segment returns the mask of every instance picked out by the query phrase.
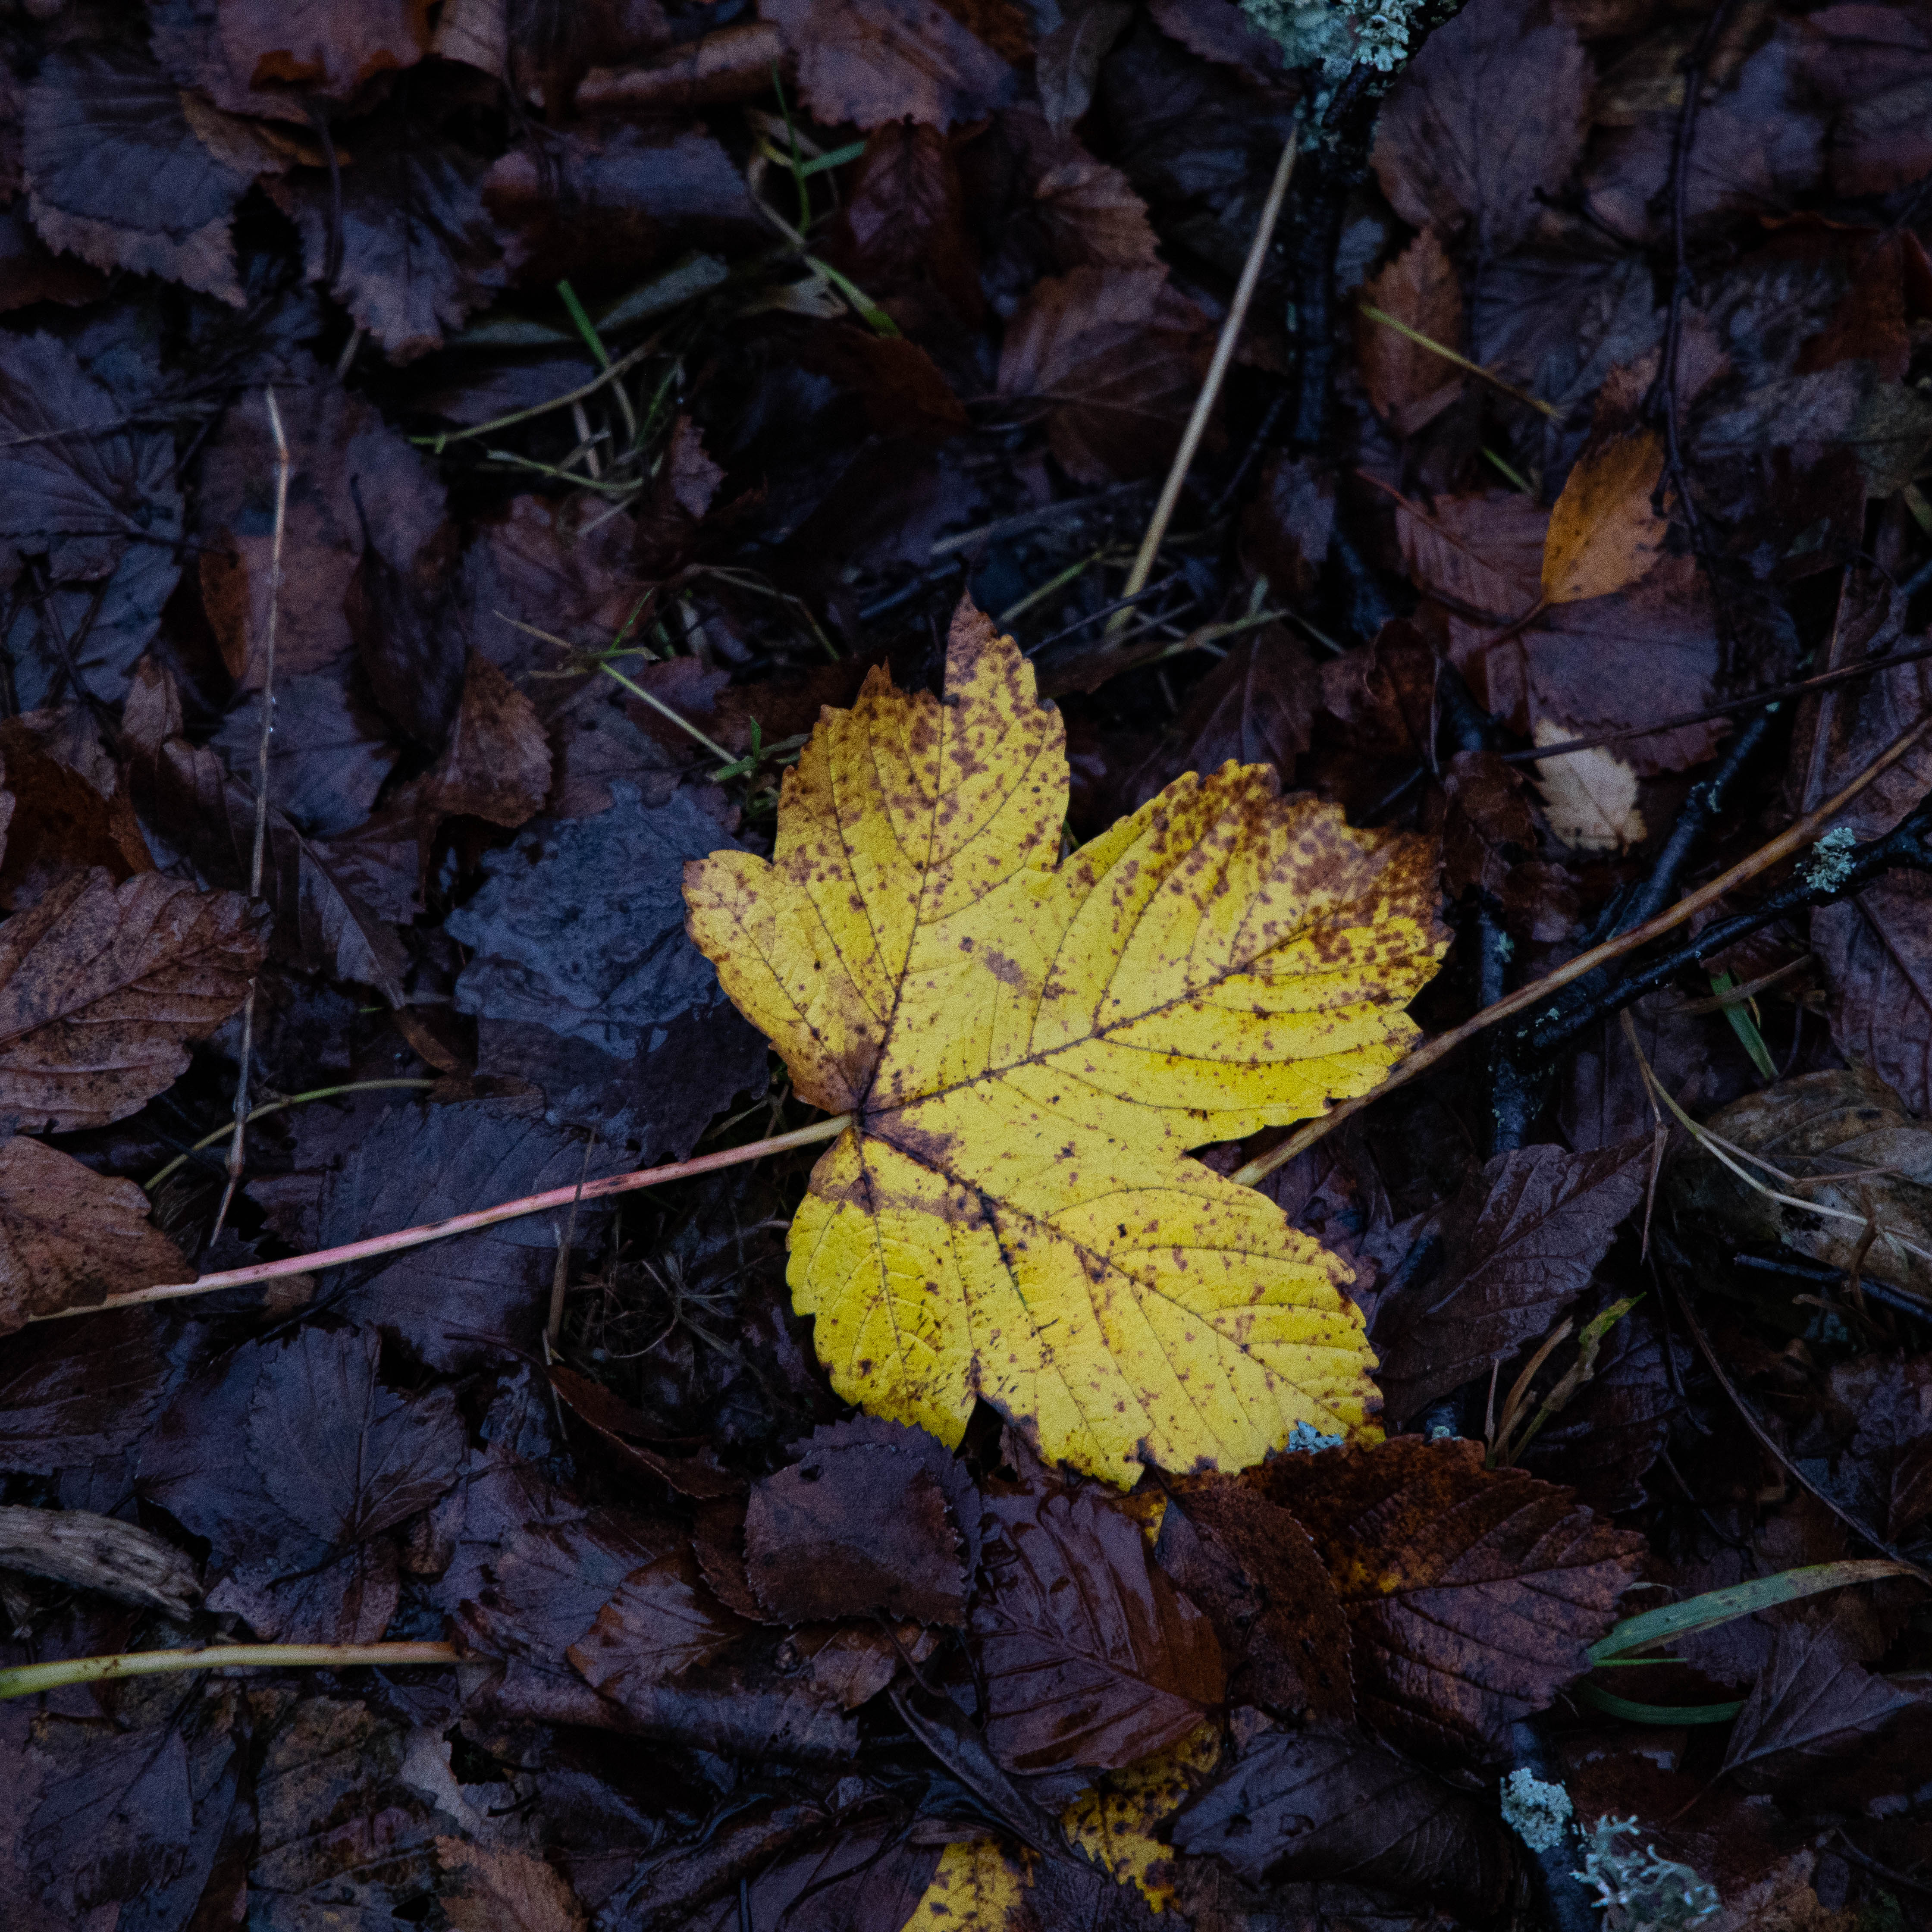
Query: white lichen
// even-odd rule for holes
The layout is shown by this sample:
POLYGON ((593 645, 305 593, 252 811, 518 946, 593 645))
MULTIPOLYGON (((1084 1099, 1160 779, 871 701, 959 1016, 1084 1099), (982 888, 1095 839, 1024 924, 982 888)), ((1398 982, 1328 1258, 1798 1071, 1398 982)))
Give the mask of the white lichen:
POLYGON ((1854 832, 1848 827, 1839 826, 1828 832, 1813 845, 1811 857, 1800 868, 1804 883, 1814 890, 1834 891, 1840 887, 1850 874, 1853 866, 1850 854, 1856 842, 1854 832))
POLYGON ((1573 1803, 1563 1786, 1540 1779, 1527 1768, 1517 1768, 1503 1783, 1500 1792, 1502 1814, 1505 1822, 1515 1829, 1531 1850, 1539 1852, 1555 1848, 1562 1841, 1573 1814, 1573 1803))
POLYGON ((1286 1448, 1291 1452, 1312 1452, 1337 1448, 1342 1445, 1345 1438, 1340 1435, 1324 1435, 1304 1420, 1298 1420, 1292 1426, 1286 1440, 1286 1448))
POLYGON ((1401 65, 1408 56, 1410 23, 1420 0, 1364 0, 1356 8, 1333 4, 1325 0, 1240 0, 1243 11, 1258 28, 1280 42, 1291 68, 1319 64, 1328 76, 1337 78, 1352 65, 1362 64, 1387 72, 1401 65))
POLYGON ((1635 1816, 1620 1820, 1606 1814, 1598 1820, 1586 1851, 1584 1870, 1573 1875, 1598 1892, 1594 1904, 1615 1915, 1606 1921, 1622 1932, 1668 1932, 1697 1924, 1718 1911, 1720 1902, 1714 1888, 1688 1864, 1662 1858, 1653 1844, 1640 1850, 1621 1841, 1627 1836, 1634 1841, 1639 1827, 1635 1816))

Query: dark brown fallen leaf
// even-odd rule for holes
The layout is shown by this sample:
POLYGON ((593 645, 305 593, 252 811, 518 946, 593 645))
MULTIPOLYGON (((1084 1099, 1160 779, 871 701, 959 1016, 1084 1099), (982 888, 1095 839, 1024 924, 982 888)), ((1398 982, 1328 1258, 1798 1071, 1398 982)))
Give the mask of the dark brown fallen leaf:
POLYGON ((1869 1356, 1833 1370, 1830 1384, 1833 1397, 1856 1419, 1856 1430, 1832 1487, 1861 1520, 1870 1522, 1888 1542, 1904 1538, 1932 1514, 1932 1358, 1921 1356, 1896 1361, 1869 1356))
POLYGON ((118 884, 135 873, 153 869, 153 860, 142 836, 128 789, 100 742, 90 715, 76 707, 67 711, 33 712, 0 722, 0 758, 4 758, 8 804, 0 808, 0 906, 16 911, 35 902, 75 868, 102 867, 118 884))
POLYGON ((790 1622, 884 1613, 927 1623, 963 1624, 970 1580, 960 1522, 977 1520, 978 1493, 956 1463, 950 1477, 938 1464, 952 1462, 940 1445, 921 1430, 870 1420, 848 1430, 836 1426, 818 1432, 800 1460, 752 1486, 744 1527, 748 1583, 768 1614, 790 1622))
POLYGON ((454 1932, 581 1932, 586 1922, 584 1911, 566 1880, 544 1858, 512 1848, 494 1849, 466 1839, 441 1836, 434 1841, 439 1862, 455 1889, 442 1893, 442 1910, 454 1932))
POLYGON ((1180 1740, 1222 1699, 1226 1676, 1212 1624, 1158 1569, 1136 1522, 1092 1485, 1069 1493, 1043 1481, 1022 1493, 988 1497, 985 1519, 986 1582, 972 1610, 972 1643, 986 1693, 986 1732, 994 1756, 1010 1771, 1028 1775, 1076 1766, 1106 1768, 1124 1766, 1180 1740))
POLYGON ((351 102, 372 80, 412 67, 428 50, 430 38, 426 12, 404 0, 326 0, 326 3, 290 6, 278 0, 243 0, 215 8, 176 2, 163 9, 155 34, 158 53, 182 85, 199 87, 232 113, 265 115, 304 123, 304 100, 351 102))
POLYGON ((1591 64, 1568 24, 1531 25, 1527 6, 1497 4, 1465 12, 1434 33, 1392 92, 1379 121, 1373 162, 1384 190, 1402 218, 1448 241, 1467 228, 1470 242, 1484 257, 1503 253, 1536 223, 1540 195, 1558 190, 1580 154, 1588 121, 1584 108, 1591 83, 1591 64))
POLYGON ((1102 62, 1133 16, 1130 0, 1070 0, 1060 8, 1059 22, 1041 37, 1036 51, 1035 77, 1046 118, 1054 127, 1065 127, 1081 119, 1090 105, 1102 62))
POLYGON ((1238 1480, 1208 1478, 1190 1484, 1173 1499, 1162 1520, 1156 1552, 1161 1566, 1211 1619, 1230 1666, 1229 1702, 1260 1707, 1280 1718, 1348 1727, 1354 1718, 1348 1626, 1336 1588, 1306 1532, 1290 1514, 1238 1480))
POLYGON ((1816 1779, 1831 1760, 1844 1758, 1909 1713, 1932 1714, 1924 1700, 1872 1674, 1862 1664, 1854 1622, 1863 1615, 1857 1604, 1834 1600, 1779 1624, 1773 1633, 1769 1657, 1730 1734, 1723 1769, 1748 1791, 1772 1791, 1796 1779, 1816 1779))
POLYGON ((1379 1378, 1391 1415, 1409 1418, 1438 1396, 1480 1376, 1547 1330, 1588 1286, 1619 1226, 1642 1198, 1652 1149, 1647 1137, 1579 1155, 1551 1145, 1522 1149, 1496 1156, 1468 1181, 1419 1238, 1438 1240, 1445 1249, 1442 1268, 1420 1286, 1384 1298, 1377 1308, 1373 1340, 1383 1361, 1379 1378))
POLYGON ((1636 1575, 1643 1538, 1611 1527, 1558 1490, 1516 1471, 1486 1471, 1480 1444, 1466 1441, 1428 1442, 1410 1435, 1367 1449, 1354 1447, 1284 1457, 1266 1468, 1264 1490, 1305 1525, 1334 1578, 1349 1618, 1358 1708, 1364 1720, 1391 1744, 1428 1760, 1496 1761, 1509 1753, 1510 1725, 1552 1702, 1564 1684, 1589 1667, 1586 1648, 1615 1622, 1618 1600, 1636 1575))
POLYGON ((1211 344, 1211 330, 1202 311, 1170 286, 1163 270, 1081 268, 1039 283, 1008 325, 1000 362, 998 392, 1016 404, 1033 404, 1046 419, 1048 444, 1069 472, 1084 482, 1099 484, 1148 474, 1168 461, 1198 390, 1211 344))
POLYGON ((82 47, 58 55, 42 66, 26 96, 26 152, 34 224, 48 245, 101 268, 157 274, 241 307, 245 298, 237 276, 231 226, 237 206, 258 168, 279 168, 285 159, 244 130, 224 140, 224 116, 184 94, 149 58, 130 50, 82 47), (197 119, 216 137, 216 146, 200 137, 197 119))
MULTIPOLYGON (((339 668, 277 681, 274 734, 268 763, 269 795, 275 806, 307 836, 326 838, 351 831, 366 818, 400 754, 384 720, 349 688, 339 668)), ((261 724, 259 698, 250 694, 236 705, 211 742, 233 777, 252 789, 257 781, 261 724)))
MULTIPOLYGON (((1353 323, 1358 363, 1372 406, 1402 434, 1414 435, 1457 397, 1463 382, 1462 371, 1437 354, 1358 308, 1353 323)), ((1426 228, 1402 253, 1364 285, 1361 306, 1376 308, 1448 350, 1462 352, 1462 303, 1454 267, 1432 229, 1426 228)))
POLYGON ((1639 1506, 1645 1494, 1645 1478, 1664 1448, 1681 1400, 1673 1389, 1662 1333, 1647 1309, 1641 1306, 1618 1322, 1604 1338, 1592 1378, 1565 1410, 1548 1418, 1520 1459, 1522 1466, 1542 1480, 1573 1488, 1581 1502, 1605 1514, 1639 1506))
POLYGON ((73 876, 0 928, 0 1112, 32 1128, 62 1132, 124 1118, 177 1079, 189 1064, 186 1044, 205 1038, 239 1007, 264 952, 261 920, 238 894, 205 892, 157 873, 142 873, 116 885, 106 872, 94 869, 73 876))
POLYGON ((1174 1827, 1174 1844, 1184 1854, 1216 1853, 1251 1882, 1343 1879, 1388 1890, 1411 1900, 1451 1908, 1478 1919, 1496 1910, 1504 1893, 1510 1863, 1499 1824, 1488 1807, 1360 1735, 1312 1730, 1300 1732, 1268 1731, 1184 1808, 1174 1827))
POLYGON ((592 1688, 622 1704, 638 1687, 666 1683, 696 1666, 714 1660, 732 1649, 752 1628, 712 1594, 688 1546, 671 1552, 628 1575, 598 1612, 595 1622, 572 1642, 566 1654, 592 1688))
POLYGON ((424 808, 440 816, 465 813, 514 830, 541 810, 550 786, 552 754, 534 705, 490 660, 472 650, 469 656, 458 713, 441 760, 429 776, 422 797, 424 808))
MULTIPOLYGON (((138 668, 123 718, 130 796, 152 842, 173 858, 184 856, 198 877, 211 886, 244 890, 250 884, 256 806, 252 785, 230 774, 218 752, 192 745, 183 734, 179 697, 167 672, 147 659, 138 668)), ((357 892, 325 849, 308 840, 271 804, 262 885, 274 916, 270 946, 274 956, 374 988, 399 1005, 408 959, 394 931, 357 892)))

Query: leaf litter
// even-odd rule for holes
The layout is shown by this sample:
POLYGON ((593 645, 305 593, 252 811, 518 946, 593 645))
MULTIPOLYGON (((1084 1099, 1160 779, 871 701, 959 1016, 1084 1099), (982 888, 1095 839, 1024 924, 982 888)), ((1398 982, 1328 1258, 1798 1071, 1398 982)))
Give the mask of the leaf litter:
POLYGON ((1571 1924, 1636 1842, 1741 1926, 1908 1924, 1932 1876, 1922 1768, 1932 1665, 1932 1362, 1928 710, 1928 42, 1909 8, 1692 10, 1469 0, 1400 68, 1326 71, 1233 0, 791 0, 590 10, 564 34, 529 9, 170 4, 144 14, 31 7, 0 47, 0 1500, 6 1659, 68 1676, 0 1707, 19 1791, 0 1875, 9 1926, 382 1924, 559 1928, 1571 1924), (1378 1099, 1401 1056, 1678 903, 1886 754, 1828 844, 1754 868, 1695 928, 1619 956, 1378 1099), (1115 610, 1293 127, 1290 203, 1144 596, 1115 610), (389 1642, 449 1660, 255 1666, 82 1682, 78 1659, 389 1642), (1505 1822, 1498 1784, 1522 1770, 1569 1793, 1570 1835, 1538 1852, 1505 1822), (308 1256, 541 1194, 542 1212, 345 1264, 308 1256), (1630 1618, 1755 1580, 1749 1605, 1632 1652, 1630 1618), (74 1315, 205 1274, 239 1286, 74 1315), (256 1109, 224 1214, 237 1091, 256 1109), (270 386, 292 458, 278 525, 270 386))

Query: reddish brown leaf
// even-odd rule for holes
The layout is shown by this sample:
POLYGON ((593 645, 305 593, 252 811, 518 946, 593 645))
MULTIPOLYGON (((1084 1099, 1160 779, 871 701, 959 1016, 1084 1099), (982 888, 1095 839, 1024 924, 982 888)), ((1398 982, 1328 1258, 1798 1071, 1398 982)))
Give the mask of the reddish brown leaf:
POLYGON ((588 1630, 570 1645, 568 1659, 594 1688, 622 1703, 639 1685, 662 1684, 724 1654, 752 1628, 718 1601, 705 1585, 688 1546, 670 1552, 626 1576, 588 1630))
MULTIPOLYGON (((1370 402, 1400 434, 1412 436, 1460 395, 1464 376, 1455 365, 1358 309, 1354 324, 1358 361, 1370 402)), ((1362 302, 1382 310, 1442 346, 1459 353, 1462 352, 1462 304, 1456 271, 1432 230, 1426 228, 1404 251, 1363 286, 1362 302)))
POLYGON ((534 706, 490 660, 472 650, 469 657, 458 715, 442 759, 430 775, 422 796, 424 806, 440 814, 466 814, 514 830, 541 810, 550 785, 552 754, 534 706))
POLYGON ((1362 1736, 1312 1729, 1303 1732, 1268 1731, 1183 1809, 1174 1827, 1174 1845, 1184 1854, 1216 1853, 1251 1883, 1340 1879, 1373 1886, 1480 1919, 1496 1910, 1504 1894, 1510 1858, 1492 1809, 1362 1736))
POLYGON ((30 1318, 188 1276, 188 1264, 172 1242, 149 1223, 148 1198, 135 1183, 99 1176, 70 1156, 22 1136, 0 1142, 0 1332, 12 1332, 30 1318))
POLYGON ((860 398, 871 427, 881 436, 902 436, 934 445, 946 440, 968 428, 968 412, 931 356, 918 344, 902 337, 886 337, 848 322, 822 327, 812 333, 800 359, 805 368, 826 374, 860 398))
POLYGON ((1922 1356, 1897 1361, 1869 1355, 1832 1370, 1830 1384, 1832 1395, 1856 1421, 1856 1434, 1835 1472, 1832 1490, 1858 1520, 1870 1524, 1888 1542, 1905 1538, 1932 1512, 1932 1358, 1922 1356))
POLYGON ((1284 456, 1270 464, 1258 490, 1241 518, 1241 539, 1244 559, 1252 569, 1268 578, 1271 592, 1279 598, 1306 601, 1314 598, 1330 546, 1336 517, 1335 480, 1332 470, 1314 460, 1284 456))
POLYGON ((754 99, 769 92, 773 68, 786 58, 783 37, 774 25, 749 20, 702 34, 641 65, 590 69, 575 92, 575 106, 580 112, 672 112, 706 106, 754 99))
POLYGON ((1653 430, 1637 430, 1590 442, 1574 465, 1550 514, 1542 563, 1540 595, 1552 606, 1600 598, 1635 583, 1648 572, 1660 556, 1668 523, 1652 506, 1653 495, 1661 477, 1664 459, 1663 440, 1653 430))
POLYGON ((1204 375, 1212 333, 1196 306, 1171 288, 1162 270, 1106 270, 1090 266, 1040 282, 1010 323, 1001 354, 998 387, 1002 396, 1039 405, 1046 418, 1049 445, 1068 472, 1090 484, 1143 475, 1159 468, 1170 457, 1204 375))
POLYGON ((979 1502, 970 1484, 937 1442, 914 1428, 869 1422, 821 1431, 801 1460, 753 1486, 746 1516, 745 1544, 748 1584, 767 1613, 789 1623, 884 1612, 928 1623, 963 1623, 968 1574, 962 1564, 962 1520, 976 1520, 979 1502))
POLYGON ((182 882, 146 872, 116 884, 98 868, 70 878, 0 928, 0 1113, 57 1132, 104 1124, 134 1113, 187 1068, 186 1043, 206 1037, 240 1005, 264 950, 259 920, 236 894, 202 892, 182 882))
POLYGON ((1528 26, 1526 6, 1500 3, 1466 10, 1432 34, 1393 92, 1379 120, 1373 163, 1384 190, 1403 219, 1450 238, 1468 226, 1474 245, 1486 256, 1505 251, 1535 224, 1540 195, 1558 189, 1580 152, 1587 129, 1590 64, 1568 25, 1528 26))
POLYGON ((1538 849, 1534 818, 1520 775, 1493 752, 1459 752, 1443 770, 1443 876, 1445 890, 1452 898, 1472 887, 1500 900, 1511 873, 1522 858, 1538 849))
POLYGON ((154 867, 126 788, 99 740, 91 715, 77 708, 67 713, 37 712, 0 722, 0 752, 9 789, 0 811, 0 906, 14 911, 34 903, 74 869, 100 866, 118 882, 154 867))
POLYGON ((581 1932, 585 1916, 570 1887, 549 1863, 524 1851, 488 1847, 464 1839, 442 1836, 435 1840, 439 1862, 458 1889, 442 1894, 442 1910, 454 1932, 581 1932))
POLYGON ((957 144, 934 128, 901 120, 874 130, 856 168, 848 197, 828 238, 829 260, 856 280, 873 300, 885 304, 902 328, 916 334, 935 323, 979 323, 986 307, 980 284, 978 250, 967 225, 957 144))
POLYGON ((1405 1419, 1546 1333, 1588 1286, 1620 1226, 1642 1198, 1652 1148, 1647 1137, 1591 1153, 1571 1154, 1554 1146, 1534 1147, 1497 1155, 1448 1204, 1419 1239, 1442 1242, 1445 1258, 1441 1270, 1378 1305, 1373 1338, 1382 1363, 1380 1379, 1390 1415, 1405 1419))
POLYGON ((629 290, 673 248, 701 246, 708 250, 742 248, 770 232, 758 216, 742 176, 721 143, 698 128, 675 128, 661 123, 642 128, 620 124, 554 131, 512 148, 494 163, 482 186, 484 202, 502 232, 508 274, 519 284, 549 286, 560 278, 573 278, 588 294, 629 290))
MULTIPOLYGON (((1017 79, 1006 59, 938 0, 764 0, 764 16, 778 25, 796 62, 800 92, 819 122, 873 128, 904 118, 940 129, 984 116, 1012 98, 1017 79)), ((997 35, 1011 26, 994 0, 977 0, 970 10, 997 35)))
POLYGON ((1372 1448, 1348 1448, 1283 1458, 1267 1468, 1266 1490, 1304 1522, 1329 1568, 1349 1616, 1358 1707, 1364 1720, 1395 1745, 1424 1756, 1498 1760, 1509 1753, 1510 1726, 1552 1702, 1564 1684, 1588 1667, 1586 1648, 1615 1622, 1618 1599, 1636 1576, 1643 1539, 1610 1527, 1558 1490, 1516 1471, 1486 1471, 1480 1444, 1466 1441, 1428 1442, 1413 1436, 1394 1438, 1372 1448))
POLYGON ((1282 1718, 1348 1726, 1354 1720, 1348 1630, 1340 1598, 1307 1534, 1289 1513, 1238 1480, 1208 1477, 1186 1486, 1172 1501, 1162 1521, 1156 1551, 1162 1567, 1212 1620, 1230 1669, 1229 1701, 1261 1707, 1282 1718))
POLYGON ((987 1580, 974 1608, 971 1632, 987 1695, 986 1737, 995 1756, 1008 1770, 1028 1774, 1074 1766, 1105 1768, 1124 1766, 1180 1740, 1220 1700, 1226 1684, 1222 1656, 1211 1624, 1167 1581, 1133 1520, 1090 1486, 1069 1494, 1043 1485, 1028 1492, 988 1498, 986 1519, 987 1580))

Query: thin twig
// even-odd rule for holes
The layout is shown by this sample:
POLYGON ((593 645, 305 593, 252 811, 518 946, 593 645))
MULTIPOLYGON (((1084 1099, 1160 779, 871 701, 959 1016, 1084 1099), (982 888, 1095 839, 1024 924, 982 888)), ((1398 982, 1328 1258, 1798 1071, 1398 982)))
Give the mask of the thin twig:
POLYGON ((28 1318, 32 1320, 50 1320, 142 1304, 178 1299, 374 1258, 524 1216, 699 1175, 832 1138, 852 1124, 850 1114, 838 1114, 782 1135, 670 1165, 563 1186, 433 1222, 320 1251, 200 1277, 190 1282, 163 1285, 110 1296, 90 1306, 75 1306, 28 1318))
POLYGON ((1736 866, 1646 921, 1582 952, 1552 973, 1484 1009, 1471 1019, 1409 1054, 1371 1091, 1343 1101, 1304 1124, 1280 1145, 1245 1164, 1230 1178, 1239 1184, 1254 1185, 1372 1102, 1431 1068, 1468 1040, 1502 1022, 1546 1000, 1552 994, 1684 924, 1705 908, 1816 839, 1850 802, 1910 751, 1932 722, 1930 715, 1910 726, 1842 790, 1736 866))
MULTIPOLYGON (((397 1088, 420 1089, 438 1085, 438 1079, 412 1077, 344 1083, 278 1098, 252 1108, 248 1117, 250 1123, 296 1105, 362 1091, 397 1088)), ((232 1120, 197 1142, 159 1169, 141 1185, 149 1194, 195 1155, 235 1132, 232 1120)))
MULTIPOLYGON (((272 386, 264 388, 264 398, 276 448, 276 492, 262 664, 254 836, 248 896, 260 900, 267 840, 278 608, 290 469, 290 451, 272 386)), ((254 1017, 260 974, 250 979, 243 1009, 239 1065, 233 1108, 233 1130, 226 1161, 226 1180, 208 1243, 211 1250, 219 1239, 244 1172, 254 1017)))
POLYGON ((337 1669, 355 1666, 389 1666, 430 1664, 454 1664, 464 1660, 453 1644, 437 1641, 404 1641, 385 1643, 328 1645, 280 1644, 212 1646, 197 1649, 166 1649, 61 1660, 0 1670, 0 1700, 40 1693, 74 1684, 97 1683, 141 1676, 248 1666, 277 1668, 302 1667, 337 1669))
POLYGON ((1553 421, 1562 422, 1563 411, 1507 382, 1487 368, 1450 350, 1379 308, 1364 302, 1360 311, 1366 318, 1388 328, 1452 364, 1487 382, 1517 401, 1533 408, 1553 421))
MULTIPOLYGON (((1145 587, 1195 454, 1220 392, 1258 280, 1294 170, 1298 148, 1298 134, 1292 130, 1285 146, 1205 380, 1122 593, 1132 597, 1145 587)), ((1123 611, 1109 622, 1109 633, 1125 627, 1127 614, 1123 611)))

